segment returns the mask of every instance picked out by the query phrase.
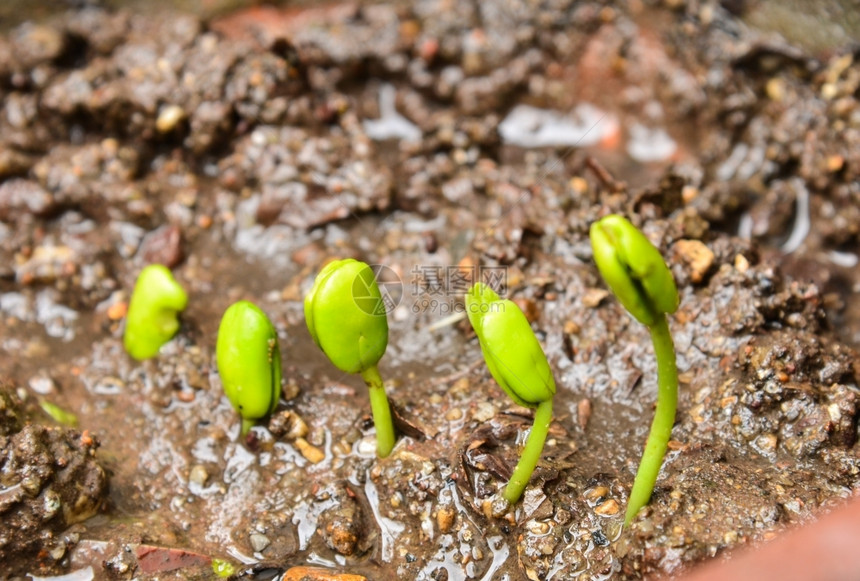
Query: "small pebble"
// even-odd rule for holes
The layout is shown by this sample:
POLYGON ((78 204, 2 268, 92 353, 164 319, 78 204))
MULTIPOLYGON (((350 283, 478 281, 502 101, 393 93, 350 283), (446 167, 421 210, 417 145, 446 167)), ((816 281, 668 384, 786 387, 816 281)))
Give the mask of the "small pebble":
POLYGON ((755 439, 755 444, 759 451, 768 456, 775 455, 778 442, 777 436, 774 434, 763 434, 755 439))
POLYGON ((449 390, 449 394, 453 396, 464 395, 468 393, 470 388, 470 383, 468 379, 464 377, 459 379, 453 384, 449 390))
POLYGON ((270 420, 269 425, 269 431, 278 437, 282 437, 289 441, 306 437, 309 431, 307 424, 298 414, 291 410, 282 410, 274 415, 270 420))
POLYGON ((724 409, 733 405, 738 401, 738 396, 728 396, 721 399, 719 404, 722 409, 724 409))
POLYGON ((594 508, 594 512, 599 515, 604 516, 610 516, 614 515, 618 513, 620 509, 618 502, 614 499, 608 499, 594 508))
POLYGON ((577 418, 579 426, 582 430, 586 429, 592 413, 592 405, 590 399, 584 398, 577 403, 577 418))
POLYGON ((597 288, 590 288, 592 289, 587 289, 582 298, 582 305, 588 308, 593 308, 598 306, 609 294, 608 290, 597 288))
POLYGON ((342 457, 348 456, 351 452, 351 445, 347 442, 342 439, 332 444, 332 451, 334 455, 342 457))
POLYGON ((369 438, 365 438, 360 440, 357 447, 357 451, 360 455, 365 456, 376 455, 376 444, 375 439, 369 438))
POLYGON ((294 378, 290 378, 282 387, 281 397, 287 401, 289 401, 296 398, 300 391, 300 387, 294 378))
POLYGON ((680 240, 675 244, 675 248, 681 259, 690 268, 690 278, 693 283, 698 283, 702 281, 705 275, 713 264, 715 257, 714 253, 705 244, 698 240, 680 240))
POLYGON ((367 581, 367 578, 361 575, 346 573, 339 573, 335 572, 330 569, 305 566, 296 566, 287 570, 281 578, 281 581, 367 581))
POLYGON ((573 321, 566 321, 564 324, 564 333, 569 335, 572 334, 577 334, 581 331, 581 327, 577 323, 573 321))
POLYGON ((837 172, 841 170, 844 166, 845 161, 842 155, 832 155, 827 158, 827 170, 831 172, 837 172))
POLYGON ((126 315, 128 308, 128 302, 123 301, 112 304, 107 311, 107 315, 109 319, 115 321, 120 320, 126 315))
POLYGON ((156 129, 161 133, 167 133, 173 130, 177 125, 181 121, 185 118, 185 112, 179 105, 169 105, 162 108, 156 121, 156 129))
POLYGON ((472 419, 477 422, 482 423, 489 421, 496 415, 498 410, 491 402, 482 401, 477 403, 476 407, 472 414, 472 419))
POLYGON ((528 522, 526 526, 532 534, 541 536, 546 534, 549 532, 550 528, 549 524, 545 522, 541 521, 533 521, 528 522))
POLYGON ((184 258, 182 246, 182 233, 178 226, 172 225, 165 225, 147 234, 141 242, 138 254, 145 263, 158 263, 174 269, 184 258))
POLYGON ((785 99, 786 91, 785 82, 780 77, 772 77, 766 84, 766 93, 770 99, 776 102, 781 102, 785 99))
POLYGON ((434 232, 428 232, 423 235, 424 240, 425 250, 431 254, 435 253, 438 249, 438 240, 434 232))
POLYGON ((500 518, 509 514, 511 507, 510 503, 501 496, 496 496, 484 500, 481 505, 482 511, 487 518, 500 518))
POLYGON ((251 546, 255 552, 261 552, 270 545, 270 541, 267 536, 259 533, 252 533, 249 538, 251 546))
POLYGON ((175 393, 176 399, 184 403, 189 403, 194 401, 196 396, 194 391, 190 390, 180 390, 175 393))
POLYGON ((609 489, 604 486, 597 486, 586 491, 584 494, 585 499, 590 502, 596 502, 600 499, 606 497, 609 493, 609 489))
POLYGON ((580 196, 588 192, 588 185, 587 181, 583 178, 578 176, 574 176, 568 182, 571 189, 574 193, 580 196))
POLYGON ((452 408, 445 414, 445 418, 449 421, 455 421, 460 420, 463 416, 463 411, 459 408, 452 408))
POLYGON ((436 521, 440 532, 445 533, 450 530, 454 522, 456 514, 454 510, 449 507, 441 507, 437 512, 436 517, 436 521))
POLYGON ((687 185, 682 188, 682 199, 685 204, 688 204, 698 197, 699 193, 699 189, 693 186, 687 185))
POLYGON ((38 375, 31 378, 28 382, 31 389, 36 393, 42 395, 46 395, 55 391, 56 385, 53 379, 46 375, 38 375))
POLYGON ((299 450, 303 457, 313 464, 316 464, 322 461, 325 457, 325 453, 321 450, 308 442, 303 438, 297 438, 294 443, 295 447, 299 450))
POLYGON ((695 423, 701 423, 705 421, 704 413, 704 404, 698 404, 689 410, 689 414, 695 423))
POLYGON ((59 544, 50 551, 50 556, 54 561, 58 561, 64 557, 66 553, 66 548, 64 544, 59 544))
POLYGON ((209 476, 208 472, 204 466, 198 464, 193 466, 190 472, 189 477, 189 481, 200 486, 204 486, 208 480, 209 476))

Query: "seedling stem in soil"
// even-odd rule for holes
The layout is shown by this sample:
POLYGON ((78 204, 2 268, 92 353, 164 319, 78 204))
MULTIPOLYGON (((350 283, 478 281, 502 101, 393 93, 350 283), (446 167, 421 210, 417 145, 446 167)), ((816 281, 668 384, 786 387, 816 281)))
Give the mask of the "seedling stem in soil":
POLYGON ((501 299, 495 291, 483 283, 476 283, 465 296, 466 312, 479 340, 485 361, 493 377, 499 385, 517 404, 536 409, 534 423, 520 458, 502 495, 509 503, 514 504, 519 500, 539 460, 548 432, 552 417, 552 401, 556 388, 552 373, 544 352, 523 312, 512 301, 501 299))
POLYGON ((373 270, 366 263, 350 259, 332 261, 320 271, 304 301, 304 310, 307 327, 314 341, 333 364, 346 373, 361 374, 369 389, 371 407, 377 440, 377 453, 380 458, 389 455, 396 441, 391 413, 383 382, 378 369, 378 363, 387 348, 388 328, 384 302, 373 270))
POLYGON ((655 414, 643 454, 629 498, 624 525, 628 526, 639 510, 649 502, 667 448, 675 418, 678 393, 678 378, 674 347, 666 315, 678 310, 679 296, 672 274, 659 252, 640 231, 621 215, 608 215, 592 225, 590 235, 595 261, 602 276, 619 301, 636 319, 649 328, 657 362, 658 374, 658 393, 655 414))

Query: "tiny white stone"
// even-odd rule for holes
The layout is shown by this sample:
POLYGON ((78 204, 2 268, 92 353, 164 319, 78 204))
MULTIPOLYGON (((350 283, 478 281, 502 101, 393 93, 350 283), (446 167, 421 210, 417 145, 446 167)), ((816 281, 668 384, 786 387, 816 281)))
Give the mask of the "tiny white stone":
POLYGON ((176 126, 186 115, 184 110, 179 105, 169 105, 162 108, 156 121, 156 129, 161 133, 167 133, 173 130, 176 126))
POLYGON ((249 538, 252 547, 255 552, 260 552, 270 545, 270 541, 267 536, 259 533, 252 533, 249 538))
POLYGON ((356 450, 359 455, 367 457, 376 455, 376 442, 374 438, 367 437, 362 439, 357 443, 356 450))

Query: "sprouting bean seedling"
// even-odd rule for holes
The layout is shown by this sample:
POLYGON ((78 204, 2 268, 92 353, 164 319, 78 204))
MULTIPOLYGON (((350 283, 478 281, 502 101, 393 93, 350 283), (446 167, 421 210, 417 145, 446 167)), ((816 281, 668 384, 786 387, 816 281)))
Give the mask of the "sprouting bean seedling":
POLYGON ((388 338, 388 325, 381 294, 373 270, 365 263, 350 258, 332 262, 325 266, 317 276, 311 289, 304 299, 304 310, 306 323, 313 340, 335 366, 346 373, 360 373, 369 389, 371 408, 376 432, 378 457, 387 457, 396 442, 390 407, 378 368, 378 363, 387 348, 388 338))
POLYGON ((649 502, 667 447, 675 417, 678 393, 678 378, 673 341, 669 329, 666 315, 675 312, 679 305, 679 296, 672 274, 659 252, 641 232, 621 215, 608 215, 591 226, 590 237, 595 261, 602 276, 619 301, 638 321, 647 326, 650 332, 658 367, 658 393, 655 414, 640 465, 634 480, 625 517, 625 526, 629 524, 641 508, 649 502))
POLYGON ((535 419, 518 463, 502 494, 503 498, 513 505, 519 500, 539 460, 551 423, 553 398, 556 388, 552 373, 544 352, 523 312, 511 300, 502 300, 494 290, 482 283, 476 283, 467 293, 465 299, 468 316, 478 338, 486 364, 497 383, 517 404, 535 409, 535 419))
POLYGON ((223 315, 219 326, 216 348, 216 362, 225 393, 242 418, 241 434, 245 435, 256 421, 272 413, 278 404, 281 390, 281 362, 279 344, 276 330, 267 316, 260 308, 248 301, 238 301, 230 306, 223 315))
POLYGON ((160 264, 152 264, 143 268, 136 281, 129 305, 123 342, 126 350, 132 357, 138 360, 148 359, 155 356, 163 344, 170 340, 179 328, 178 313, 185 309, 188 299, 186 292, 174 278, 168 268, 160 264))

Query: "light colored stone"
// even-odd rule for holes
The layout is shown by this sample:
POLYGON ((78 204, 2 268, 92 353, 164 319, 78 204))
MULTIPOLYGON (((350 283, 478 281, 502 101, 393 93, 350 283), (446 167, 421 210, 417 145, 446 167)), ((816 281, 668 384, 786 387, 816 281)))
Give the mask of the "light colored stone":
POLYGON ((687 266, 690 272, 690 278, 693 283, 698 283, 702 281, 705 275, 713 264, 715 257, 713 252, 705 244, 698 240, 679 240, 675 245, 676 251, 681 259, 687 266))
POLYGON ((267 536, 259 533, 252 533, 249 538, 251 546, 255 552, 260 552, 269 546, 270 542, 267 536))

